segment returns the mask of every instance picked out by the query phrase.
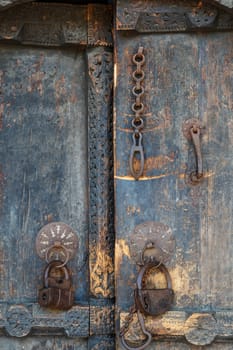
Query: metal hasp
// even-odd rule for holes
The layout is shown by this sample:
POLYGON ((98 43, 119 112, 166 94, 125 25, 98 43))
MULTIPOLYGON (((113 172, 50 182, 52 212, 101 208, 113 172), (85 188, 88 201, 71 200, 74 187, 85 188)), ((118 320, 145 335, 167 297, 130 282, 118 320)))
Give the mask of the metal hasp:
POLYGON ((39 256, 47 262, 47 265, 44 271, 43 280, 43 288, 39 289, 38 300, 40 306, 60 310, 68 310, 73 306, 74 300, 74 291, 72 285, 71 273, 67 266, 68 261, 75 256, 78 245, 77 235, 71 227, 64 223, 60 222, 55 222, 47 225, 40 230, 37 236, 36 243, 36 250, 39 256))
MULTIPOLYGON (((128 350, 143 350, 151 343, 152 339, 152 334, 146 330, 145 323, 143 315, 150 316, 158 316, 168 311, 171 306, 173 302, 174 296, 174 292, 172 288, 171 278, 169 273, 165 265, 152 258, 149 261, 145 260, 143 265, 142 265, 138 275, 136 285, 137 287, 134 292, 134 305, 131 309, 128 317, 126 320, 125 325, 121 328, 120 333, 120 339, 123 346, 128 350), (124 336, 128 330, 134 314, 137 311, 138 320, 142 331, 147 337, 146 341, 142 344, 135 346, 128 344, 124 336), (166 288, 160 289, 150 289, 146 287, 146 282, 145 280, 150 274, 153 269, 158 269, 165 277, 167 285, 166 288)), ((143 250, 142 257, 145 255, 143 250)))
POLYGON ((142 84, 143 80, 144 80, 145 74, 142 68, 145 62, 145 57, 143 53, 143 47, 139 47, 137 53, 133 57, 133 62, 137 69, 133 72, 132 76, 135 83, 133 87, 132 92, 135 98, 135 102, 132 105, 132 110, 135 115, 132 121, 133 133, 133 144, 131 149, 130 158, 130 171, 133 177, 137 180, 142 176, 144 168, 144 153, 142 143, 142 134, 141 132, 144 126, 144 121, 143 123, 142 115, 144 111, 144 105, 141 100, 144 93, 144 88, 142 84))
POLYGON ((188 140, 192 141, 194 147, 196 162, 196 170, 189 175, 189 179, 191 183, 191 184, 195 185, 199 183, 203 180, 203 164, 201 148, 201 135, 203 127, 198 119, 191 119, 186 121, 185 121, 183 125, 183 131, 184 135, 188 140))

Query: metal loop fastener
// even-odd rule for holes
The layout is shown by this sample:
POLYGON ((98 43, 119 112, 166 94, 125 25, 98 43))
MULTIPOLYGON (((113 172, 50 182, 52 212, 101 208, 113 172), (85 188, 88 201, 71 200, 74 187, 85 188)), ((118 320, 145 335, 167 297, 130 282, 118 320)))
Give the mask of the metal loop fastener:
POLYGON ((144 88, 141 86, 137 87, 139 86, 134 86, 132 90, 133 95, 137 97, 137 96, 141 97, 144 93, 144 88))
POLYGON ((141 47, 138 50, 138 51, 135 55, 134 54, 132 59, 134 64, 137 65, 143 65, 145 62, 145 57, 143 53, 143 47, 141 47))
MULTIPOLYGON (((60 268, 65 266, 68 262, 70 258, 70 254, 68 249, 62 245, 60 245, 59 248, 60 249, 64 251, 65 255, 65 261, 60 264, 61 265, 56 266, 56 268, 60 268)), ((53 251, 52 250, 56 248, 55 246, 51 246, 47 248, 46 251, 45 255, 45 259, 47 263, 50 263, 49 258, 49 253, 53 251)), ((53 261, 58 261, 58 258, 55 260, 53 261)))
POLYGON ((148 250, 155 248, 159 251, 159 256, 161 260, 162 254, 162 249, 159 247, 154 245, 156 244, 152 241, 147 241, 145 245, 141 252, 140 257, 140 262, 138 262, 138 265, 141 266, 145 265, 147 263, 152 263, 156 262, 157 264, 157 265, 155 264, 154 268, 159 268, 159 267, 162 263, 162 261, 157 258, 159 257, 151 256, 149 257, 149 261, 145 256, 145 251, 148 250))
POLYGON ((144 104, 142 103, 139 104, 141 105, 137 105, 137 103, 133 103, 132 105, 132 109, 135 113, 140 114, 143 112, 144 108, 144 104))
POLYGON ((144 126, 144 123, 142 118, 138 118, 137 120, 136 118, 132 120, 132 127, 136 130, 140 131, 144 126))
POLYGON ((138 82, 144 81, 143 80, 145 76, 144 70, 143 72, 142 69, 139 73, 136 69, 136 71, 134 71, 132 75, 134 80, 138 82))
POLYGON ((142 143, 142 134, 138 131, 140 130, 136 129, 133 135, 133 144, 131 149, 130 158, 130 169, 131 173, 136 180, 138 180, 141 175, 143 174, 144 164, 144 155, 142 143), (134 162, 135 159, 137 154, 139 154, 139 161, 140 165, 138 170, 135 169, 134 162))

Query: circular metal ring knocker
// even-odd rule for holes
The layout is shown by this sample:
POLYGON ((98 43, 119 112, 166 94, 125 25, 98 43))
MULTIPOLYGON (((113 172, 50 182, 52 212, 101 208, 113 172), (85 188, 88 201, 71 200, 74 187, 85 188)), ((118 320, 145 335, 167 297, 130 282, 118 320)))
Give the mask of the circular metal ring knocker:
POLYGON ((144 247, 141 252, 140 256, 140 260, 138 263, 139 266, 144 266, 146 263, 151 262, 157 262, 157 266, 154 267, 158 267, 162 264, 163 254, 163 250, 157 245, 152 241, 150 240, 148 241, 147 241, 144 247), (156 251, 156 254, 151 255, 148 257, 145 256, 145 252, 150 249, 156 251))
MULTIPOLYGON (((45 258, 46 262, 49 263, 52 261, 49 259, 49 254, 53 252, 56 248, 63 250, 63 251, 65 254, 65 260, 59 265, 55 267, 57 268, 61 268, 65 266, 68 262, 70 259, 70 253, 68 249, 62 245, 57 246, 59 247, 53 246, 49 247, 46 249, 45 258)), ((59 260, 58 256, 57 259, 53 260, 53 261, 57 261, 59 260)))

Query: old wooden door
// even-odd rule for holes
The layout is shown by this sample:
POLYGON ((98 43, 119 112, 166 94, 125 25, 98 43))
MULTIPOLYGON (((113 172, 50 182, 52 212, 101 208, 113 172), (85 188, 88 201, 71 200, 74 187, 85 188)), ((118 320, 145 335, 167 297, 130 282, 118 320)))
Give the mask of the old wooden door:
MULTIPOLYGON (((131 322, 127 316, 134 301, 134 291, 143 249, 147 248, 144 253, 155 258, 166 266, 170 274, 175 297, 173 305, 169 311, 158 317, 145 316, 145 327, 154 337, 149 349, 177 349, 181 350, 196 349, 231 350, 233 346, 233 235, 232 227, 233 205, 233 137, 233 13, 229 10, 218 6, 216 1, 156 1, 118 0, 116 18, 116 90, 115 94, 116 150, 115 165, 116 187, 116 300, 118 320, 118 330, 126 324, 125 340, 131 345, 137 346, 145 341, 135 314, 131 322), (132 165, 134 172, 140 172, 144 153, 145 161, 142 174, 137 181, 132 175, 129 162, 133 151, 132 165), (192 138, 191 127, 196 124, 196 137, 192 138), (140 136, 142 136, 142 149, 140 145, 140 136), (134 139, 136 147, 132 149, 134 139), (194 142, 198 156, 195 153, 194 142), (142 108, 142 113, 137 112, 142 108)), ((148 274, 145 282, 148 288, 166 287, 162 277, 154 271, 148 274)), ((119 341, 117 349, 124 349, 119 341)))
POLYGON ((112 187, 111 177, 112 167, 111 158, 112 126, 111 122, 112 96, 112 13, 110 7, 98 5, 85 6, 58 4, 30 3, 13 7, 0 13, 0 79, 1 83, 0 102, 0 247, 1 254, 0 283, 0 349, 48 350, 52 349, 81 350, 114 349, 113 262, 112 187), (38 256, 35 247, 38 231, 45 225, 52 222, 62 222, 71 226, 78 237, 78 248, 74 257, 68 264, 72 272, 75 295, 75 305, 68 311, 55 311, 39 307, 37 300, 38 291, 43 285, 43 271, 47 263, 38 256))

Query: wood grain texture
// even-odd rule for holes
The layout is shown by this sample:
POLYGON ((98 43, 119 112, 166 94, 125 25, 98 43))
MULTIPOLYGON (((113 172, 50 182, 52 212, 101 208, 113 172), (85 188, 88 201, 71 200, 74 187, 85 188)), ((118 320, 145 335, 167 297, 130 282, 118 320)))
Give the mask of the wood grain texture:
POLYGON ((86 343, 87 341, 83 339, 75 339, 69 340, 64 337, 39 337, 29 337, 25 339, 15 339, 11 338, 11 339, 4 337, 0 337, 0 350, 56 350, 87 350, 86 343))
MULTIPOLYGON (((179 341, 175 342, 171 341, 165 341, 167 342, 156 340, 158 341, 154 341, 145 349, 150 350, 177 350, 232 350, 232 344, 222 343, 218 344, 218 343, 205 346, 197 346, 189 344, 179 341)), ((119 345, 119 350, 124 350, 124 348, 119 345)))
POLYGON ((199 34, 136 35, 129 33, 117 33, 116 57, 117 61, 117 79, 115 87, 116 107, 115 121, 116 125, 115 171, 116 191, 116 275, 117 303, 120 310, 128 311, 133 302, 133 293, 138 270, 132 258, 130 243, 132 239, 135 226, 148 221, 160 222, 170 227, 175 236, 176 244, 176 251, 172 260, 167 266, 171 275, 175 296, 174 310, 205 312, 232 309, 232 268, 233 264, 232 237, 232 184, 232 88, 233 83, 232 66, 233 42, 231 33, 199 34), (132 117, 131 106, 133 99, 131 92, 133 67, 131 59, 139 46, 143 46, 146 59, 144 68, 145 74, 145 94, 143 102, 145 106, 143 141, 146 159, 144 173, 138 182, 131 177, 129 170, 129 158, 132 132, 131 125, 132 117), (182 135, 182 122, 193 117, 199 119, 206 126, 201 141, 204 164, 204 182, 198 186, 189 186, 186 175, 196 168, 192 144, 182 135))
POLYGON ((1 149, 0 153, 2 173, 4 177, 4 201, 1 206, 1 238, 3 254, 2 266, 3 272, 1 280, 1 298, 12 302, 35 301, 37 297, 37 290, 41 282, 43 264, 36 255, 34 245, 37 231, 49 221, 63 221, 71 225, 77 233, 81 245, 79 251, 71 265, 77 299, 87 300, 87 269, 83 267, 87 252, 87 235, 88 231, 87 220, 87 140, 86 132, 87 128, 86 101, 84 88, 85 84, 85 67, 84 54, 75 50, 53 50, 27 49, 1 46, 1 102, 4 106, 2 129, 0 137, 1 149))
MULTIPOLYGON (((0 327, 4 327, 9 336, 24 337, 30 334, 55 334, 79 337, 97 336, 95 341, 82 344, 90 349, 99 349, 99 344, 108 350, 114 348, 114 312, 113 301, 101 299, 114 296, 113 271, 113 249, 114 245, 113 224, 112 133, 112 51, 106 48, 99 49, 95 46, 111 46, 112 40, 110 28, 112 21, 111 8, 96 5, 80 6, 64 5, 30 4, 2 13, 2 29, 7 27, 12 20, 23 24, 24 32, 31 35, 33 45, 50 46, 46 49, 42 48, 2 45, 0 64, 0 130, 0 177, 1 253, 1 283, 2 317, 0 327), (42 287, 44 265, 36 255, 34 244, 38 230, 50 221, 62 221, 72 226, 81 244, 75 257, 69 265, 72 273, 77 305, 65 313, 53 312, 39 308, 36 304, 38 289, 42 287), (98 241, 98 252, 94 258, 90 257, 92 266, 96 266, 96 275, 99 280, 97 294, 101 300, 89 299, 89 277, 88 262, 89 224, 93 229, 93 220, 99 229, 90 232, 92 239, 98 241), (56 32, 57 24, 62 17, 62 23, 68 25, 71 37, 76 34, 84 35, 85 40, 72 48, 52 49, 51 46, 60 46, 56 32), (88 135, 88 128, 98 132, 88 135), (53 32, 49 30, 47 20, 53 27, 53 32), (99 268, 104 273, 99 279, 99 268), (107 12, 107 21, 102 21, 107 12), (91 49, 87 52, 87 48, 90 43, 91 49), (98 128, 95 127, 98 115, 98 128), (88 161, 88 148, 91 155, 88 161), (65 16, 60 16, 63 9, 65 16), (89 76, 90 84, 86 83, 89 76), (72 27, 73 20, 76 27, 72 27)), ((70 45, 79 43, 71 40, 70 45)), ((89 248, 96 249, 95 243, 89 248)))
MULTIPOLYGON (((145 320, 146 329, 150 331, 154 336, 155 339, 166 338, 172 338, 175 340, 179 339, 186 340, 193 345, 202 346, 211 344, 215 341, 231 341, 233 334, 233 312, 231 311, 207 313, 195 313, 191 314, 183 311, 169 311, 160 317, 146 317, 145 320)), ((141 331, 136 314, 135 314, 129 330, 126 334, 125 338, 130 342, 143 341, 144 337, 141 331)), ((125 321, 126 313, 120 313, 120 320, 122 326, 125 321)))

